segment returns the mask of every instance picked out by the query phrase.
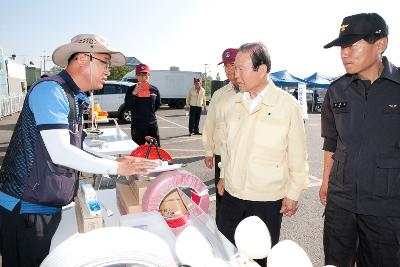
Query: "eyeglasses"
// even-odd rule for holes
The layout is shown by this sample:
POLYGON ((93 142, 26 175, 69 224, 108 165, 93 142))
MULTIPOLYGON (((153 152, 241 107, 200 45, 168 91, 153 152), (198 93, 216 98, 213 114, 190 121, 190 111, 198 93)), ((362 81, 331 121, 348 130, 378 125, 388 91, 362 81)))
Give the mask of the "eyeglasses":
POLYGON ((88 56, 89 56, 91 62, 93 58, 94 59, 95 59, 99 61, 104 64, 105 69, 110 69, 111 67, 111 62, 109 61, 105 61, 96 57, 91 54, 84 54, 88 56))

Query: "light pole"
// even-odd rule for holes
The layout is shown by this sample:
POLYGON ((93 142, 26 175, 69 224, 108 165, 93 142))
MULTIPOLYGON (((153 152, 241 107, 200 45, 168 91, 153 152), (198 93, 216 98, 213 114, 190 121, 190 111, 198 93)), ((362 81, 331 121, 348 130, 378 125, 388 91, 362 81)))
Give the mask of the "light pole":
POLYGON ((208 63, 204 64, 205 70, 204 75, 204 79, 203 83, 204 85, 204 89, 206 89, 206 85, 207 73, 207 67, 211 64, 206 64, 208 63))
POLYGON ((50 61, 50 56, 45 55, 46 51, 43 51, 44 55, 40 57, 44 58, 43 59, 43 74, 47 73, 46 72, 46 61, 50 61))

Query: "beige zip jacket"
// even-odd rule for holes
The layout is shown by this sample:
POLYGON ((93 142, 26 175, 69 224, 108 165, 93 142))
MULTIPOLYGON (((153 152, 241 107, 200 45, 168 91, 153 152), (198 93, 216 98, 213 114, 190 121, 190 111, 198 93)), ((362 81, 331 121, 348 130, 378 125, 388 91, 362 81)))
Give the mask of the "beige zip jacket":
POLYGON ((272 81, 269 81, 265 95, 263 99, 251 113, 242 100, 244 94, 240 93, 231 98, 231 103, 225 117, 226 133, 226 144, 222 145, 222 157, 223 173, 221 177, 225 179, 225 189, 232 195, 241 199, 255 201, 273 201, 287 197, 293 200, 298 200, 301 193, 308 185, 308 168, 304 124, 301 108, 294 97, 274 85, 272 81))
POLYGON ((186 98, 186 106, 191 106, 206 107, 206 102, 205 89, 201 87, 198 93, 194 85, 189 91, 186 98))
MULTIPOLYGON (((226 111, 228 106, 229 100, 232 96, 236 95, 236 92, 231 82, 215 92, 212 97, 209 105, 206 119, 204 124, 203 131, 202 139, 206 157, 210 157, 214 155, 221 155, 221 148, 220 148, 222 140, 224 137, 224 114, 226 111)), ((218 162, 214 163, 218 165, 218 162)))

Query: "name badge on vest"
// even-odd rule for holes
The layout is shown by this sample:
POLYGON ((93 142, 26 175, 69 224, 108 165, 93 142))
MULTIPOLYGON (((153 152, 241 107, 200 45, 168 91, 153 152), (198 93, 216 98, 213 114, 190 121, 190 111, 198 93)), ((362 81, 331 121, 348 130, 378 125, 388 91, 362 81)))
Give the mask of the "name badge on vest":
POLYGON ((333 103, 333 109, 338 109, 347 107, 347 102, 337 102, 333 103))

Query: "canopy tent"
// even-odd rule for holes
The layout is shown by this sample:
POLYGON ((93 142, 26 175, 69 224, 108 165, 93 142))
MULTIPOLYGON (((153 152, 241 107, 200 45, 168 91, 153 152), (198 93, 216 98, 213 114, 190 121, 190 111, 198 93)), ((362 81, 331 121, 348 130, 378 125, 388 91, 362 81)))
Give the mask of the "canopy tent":
POLYGON ((282 71, 275 72, 270 74, 270 76, 275 85, 285 87, 297 87, 299 83, 307 83, 307 82, 300 78, 296 77, 291 74, 286 70, 282 70, 282 71))
POLYGON ((334 79, 320 74, 317 72, 312 75, 304 79, 307 83, 307 86, 310 88, 328 88, 330 84, 334 81, 334 79))

